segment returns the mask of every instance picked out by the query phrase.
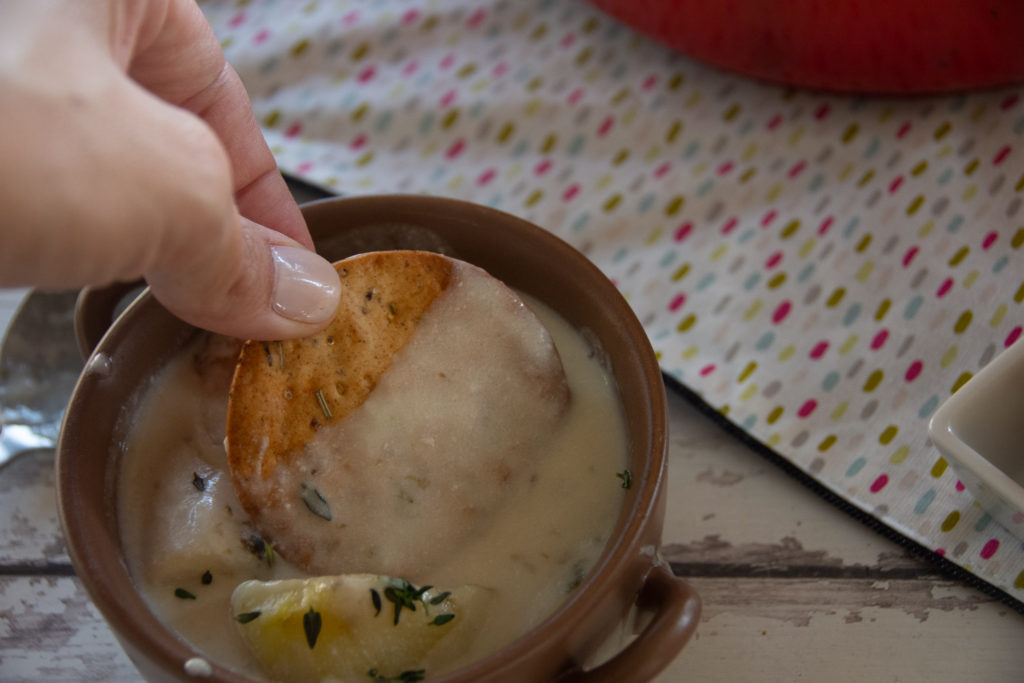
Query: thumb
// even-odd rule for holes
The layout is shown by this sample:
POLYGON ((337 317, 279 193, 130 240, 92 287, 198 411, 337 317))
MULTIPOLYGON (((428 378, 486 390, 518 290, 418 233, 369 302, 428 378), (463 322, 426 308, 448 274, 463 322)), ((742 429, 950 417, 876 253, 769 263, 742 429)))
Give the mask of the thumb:
POLYGON ((197 245, 190 263, 161 263, 144 275, 155 297, 170 311, 187 322, 202 328, 238 338, 268 340, 306 336, 321 330, 335 314, 340 293, 340 278, 329 262, 292 239, 235 214, 239 229, 225 231, 219 245, 197 245))

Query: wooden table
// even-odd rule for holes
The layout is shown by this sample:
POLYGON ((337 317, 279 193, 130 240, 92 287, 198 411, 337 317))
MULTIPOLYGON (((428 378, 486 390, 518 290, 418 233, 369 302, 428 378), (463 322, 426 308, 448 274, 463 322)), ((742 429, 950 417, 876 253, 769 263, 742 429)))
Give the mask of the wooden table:
MULTIPOLYGON (((717 427, 679 396, 670 392, 671 446, 664 554, 678 574, 687 576, 704 599, 704 611, 697 635, 662 676, 660 681, 1011 681, 1024 679, 1024 615, 939 573, 931 564, 912 555, 835 508, 717 427)), ((0 681, 133 681, 139 678, 76 579, 63 546, 56 509, 52 457, 44 454, 19 458, 0 472, 0 681)), ((4 329, 26 291, 0 291, 0 329, 4 329)))

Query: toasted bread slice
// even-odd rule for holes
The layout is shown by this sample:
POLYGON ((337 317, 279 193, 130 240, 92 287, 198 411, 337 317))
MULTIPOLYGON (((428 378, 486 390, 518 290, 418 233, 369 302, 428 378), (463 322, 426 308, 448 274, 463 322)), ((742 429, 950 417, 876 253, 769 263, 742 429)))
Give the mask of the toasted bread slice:
POLYGON ((513 490, 530 482, 546 443, 569 404, 569 389, 559 355, 546 329, 515 292, 476 267, 429 252, 393 251, 369 253, 338 262, 343 294, 335 318, 323 332, 300 340, 245 343, 233 380, 227 415, 227 457, 238 498, 255 526, 282 556, 304 569, 324 574, 367 571, 398 574, 429 563, 446 552, 445 544, 474 533, 513 490))
MULTIPOLYGON (((397 352, 406 345, 416 329, 420 318, 449 283, 452 263, 448 258, 429 252, 392 251, 367 253, 334 264, 341 279, 341 297, 335 317, 325 330, 311 337, 273 342, 249 341, 243 346, 231 389, 227 422, 228 462, 236 481, 254 477, 269 478, 281 461, 302 456, 303 447, 321 426, 342 419, 365 401, 397 352)), ((260 502, 241 500, 246 509, 258 506, 260 502)))

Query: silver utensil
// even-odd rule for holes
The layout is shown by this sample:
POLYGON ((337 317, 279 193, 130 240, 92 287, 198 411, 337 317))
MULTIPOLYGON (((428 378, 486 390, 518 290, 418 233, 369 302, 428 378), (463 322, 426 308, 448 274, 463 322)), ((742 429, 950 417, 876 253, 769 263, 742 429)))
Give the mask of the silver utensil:
POLYGON ((74 331, 74 311, 77 292, 49 292, 34 290, 26 298, 10 323, 0 350, 0 468, 19 455, 41 449, 54 449, 64 411, 83 366, 74 331))

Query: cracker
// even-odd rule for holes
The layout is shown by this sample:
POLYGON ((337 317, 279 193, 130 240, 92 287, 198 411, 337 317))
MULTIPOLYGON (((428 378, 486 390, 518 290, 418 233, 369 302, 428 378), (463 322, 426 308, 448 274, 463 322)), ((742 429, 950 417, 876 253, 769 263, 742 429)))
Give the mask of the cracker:
POLYGON ((454 546, 488 524, 507 499, 532 484, 549 443, 567 413, 571 393, 556 346, 544 325, 514 291, 475 266, 426 251, 371 252, 337 263, 343 294, 335 317, 324 331, 301 340, 245 343, 233 379, 227 414, 227 457, 236 493, 251 522, 282 556, 300 568, 322 574, 375 571, 399 576, 443 560, 454 546))
POLYGON ((335 263, 341 282, 341 297, 335 317, 325 330, 307 338, 278 341, 247 341, 241 351, 230 394, 227 421, 228 461, 242 505, 251 514, 267 502, 250 499, 248 481, 255 476, 267 480, 281 463, 301 456, 303 447, 323 425, 340 420, 364 402, 397 352, 404 347, 416 330, 420 317, 449 283, 452 264, 448 258, 430 252, 392 251, 367 253, 335 263))

